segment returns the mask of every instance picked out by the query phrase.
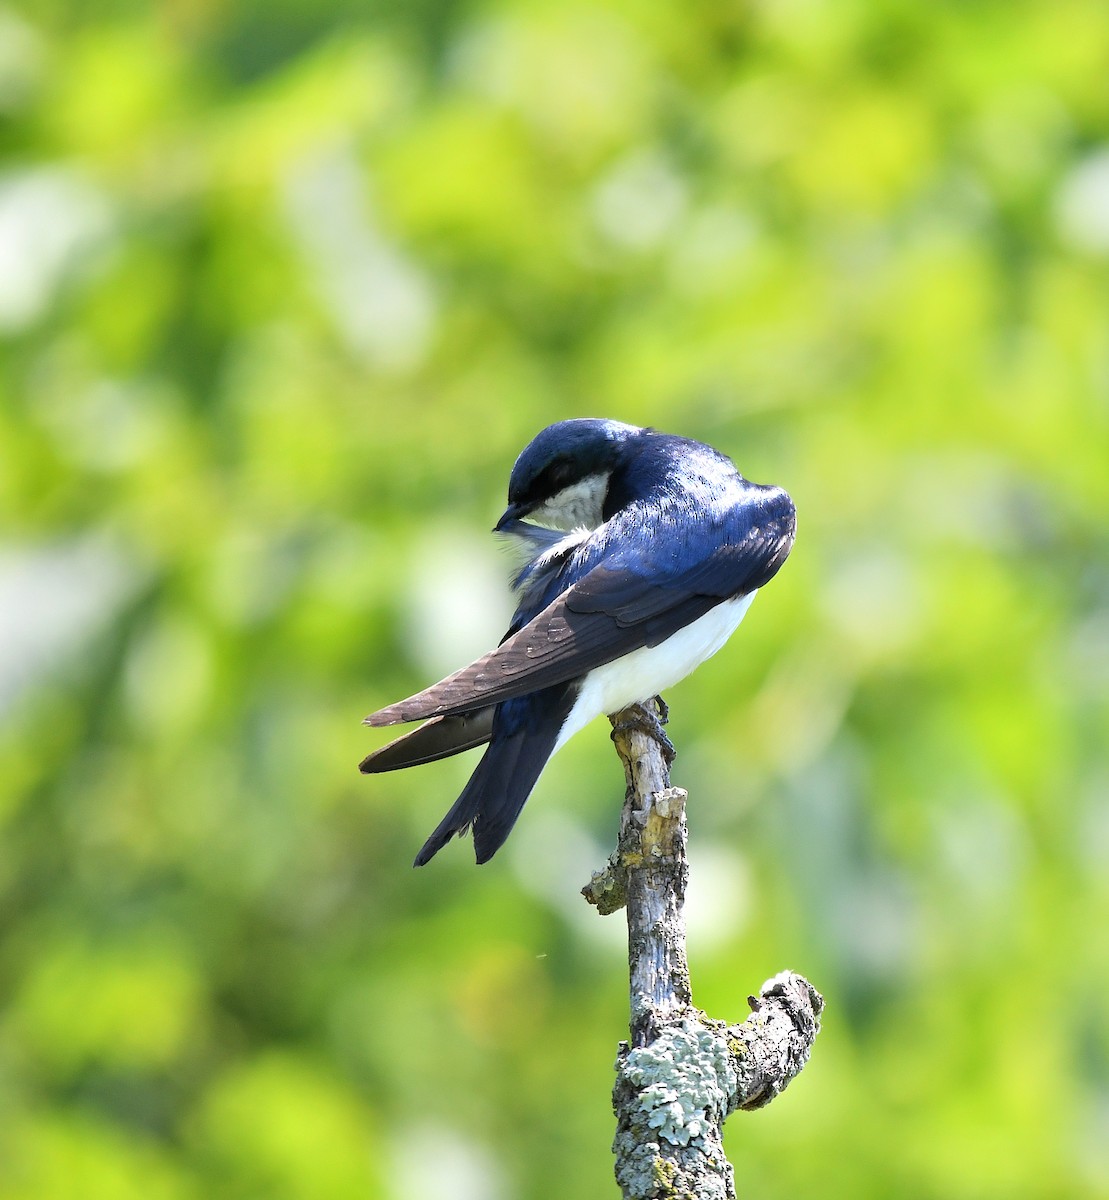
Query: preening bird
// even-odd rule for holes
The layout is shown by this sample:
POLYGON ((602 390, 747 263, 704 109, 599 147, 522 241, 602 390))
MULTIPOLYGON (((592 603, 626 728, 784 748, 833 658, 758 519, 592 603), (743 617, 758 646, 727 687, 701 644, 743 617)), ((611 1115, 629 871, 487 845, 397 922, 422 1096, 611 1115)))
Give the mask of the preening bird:
POLYGON ((371 754, 360 765, 364 773, 383 772, 436 760, 487 743, 487 749, 462 793, 419 852, 414 865, 424 865, 454 836, 472 827, 477 863, 486 863, 503 844, 550 756, 592 719, 650 699, 681 680, 720 648, 742 620, 757 590, 777 573, 795 541, 795 508, 782 488, 757 485, 743 478, 726 455, 691 439, 603 419, 573 419, 547 426, 521 453, 510 475, 507 507, 493 531, 518 540, 528 559, 512 581, 520 602, 500 646, 441 681, 364 719, 371 727, 421 721, 425 724, 371 754))

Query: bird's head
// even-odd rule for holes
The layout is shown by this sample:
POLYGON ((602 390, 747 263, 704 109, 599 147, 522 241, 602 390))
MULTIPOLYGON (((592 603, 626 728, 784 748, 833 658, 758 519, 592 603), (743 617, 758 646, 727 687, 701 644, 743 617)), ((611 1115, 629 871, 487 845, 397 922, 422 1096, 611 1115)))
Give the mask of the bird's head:
POLYGON ((641 428, 606 419, 584 418, 562 421, 547 427, 534 438, 516 460, 509 481, 507 508, 494 530, 503 532, 514 522, 523 518, 561 530, 598 527, 603 521, 602 512, 610 479, 628 442, 644 433, 641 428))

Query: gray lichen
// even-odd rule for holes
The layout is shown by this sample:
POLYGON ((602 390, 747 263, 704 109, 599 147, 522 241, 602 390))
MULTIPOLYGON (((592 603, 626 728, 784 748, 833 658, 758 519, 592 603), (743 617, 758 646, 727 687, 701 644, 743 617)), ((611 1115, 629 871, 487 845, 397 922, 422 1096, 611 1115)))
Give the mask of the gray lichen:
POLYGON ((632 1131, 626 1130, 618 1134, 613 1147, 617 1154, 616 1180, 624 1195, 634 1197, 646 1197, 652 1200, 672 1200, 674 1194, 674 1181, 678 1168, 663 1157, 658 1142, 637 1140, 632 1131))
POLYGON ((651 1045, 631 1050, 622 1063, 623 1073, 634 1086, 648 1126, 673 1145, 684 1146, 704 1133, 707 1123, 719 1123, 730 1109, 730 1099, 735 1093, 737 1078, 731 1062, 727 1040, 694 1020, 688 1018, 666 1028, 651 1045))

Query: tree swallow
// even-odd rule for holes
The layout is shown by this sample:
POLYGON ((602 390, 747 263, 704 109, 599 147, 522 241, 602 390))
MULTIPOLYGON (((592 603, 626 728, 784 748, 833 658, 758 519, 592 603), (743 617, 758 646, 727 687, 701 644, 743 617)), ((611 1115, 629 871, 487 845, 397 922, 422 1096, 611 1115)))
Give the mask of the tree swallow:
POLYGON ((504 843, 549 757, 592 719, 647 700, 676 683, 719 650, 743 618, 757 590, 776 574, 793 546, 795 507, 784 489, 749 483, 726 456, 697 441, 605 419, 573 419, 547 426, 521 453, 510 475, 507 509, 493 530, 514 540, 527 557, 512 583, 520 602, 500 646, 431 687, 365 718, 372 727, 419 721, 427 723, 371 754, 360 764, 362 773, 377 773, 436 760, 488 742, 488 747, 461 795, 419 852, 414 865, 424 865, 454 836, 472 827, 477 863, 487 862, 504 843))

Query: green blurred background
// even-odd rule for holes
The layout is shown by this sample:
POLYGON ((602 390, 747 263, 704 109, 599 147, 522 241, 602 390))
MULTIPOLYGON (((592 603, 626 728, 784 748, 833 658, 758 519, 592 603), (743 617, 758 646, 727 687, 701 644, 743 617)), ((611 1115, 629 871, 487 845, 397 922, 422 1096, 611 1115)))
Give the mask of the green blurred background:
POLYGON ((359 719, 485 650, 504 629, 507 566, 489 535, 515 454, 556 418, 599 414, 691 435, 727 451, 750 478, 787 486, 801 514, 796 551, 725 651, 672 693, 677 783, 691 789, 691 954, 696 1000, 716 1017, 741 1018, 747 993, 784 966, 805 972, 828 997, 826 1024, 807 1072, 771 1109, 728 1124, 741 1196, 1056 1198, 1109 1196, 1109 27, 1104 0, 916 4, 879 0, 641 3, 259 0, 42 0, 0 10, 0 1188, 2 1199, 553 1200, 611 1195, 611 1063, 627 1017, 622 923, 589 911, 576 892, 611 847, 623 784, 602 722, 555 759, 504 852, 479 871, 463 842, 417 873, 408 864, 471 770, 474 756, 396 776, 361 779, 355 764, 382 739, 359 719))

